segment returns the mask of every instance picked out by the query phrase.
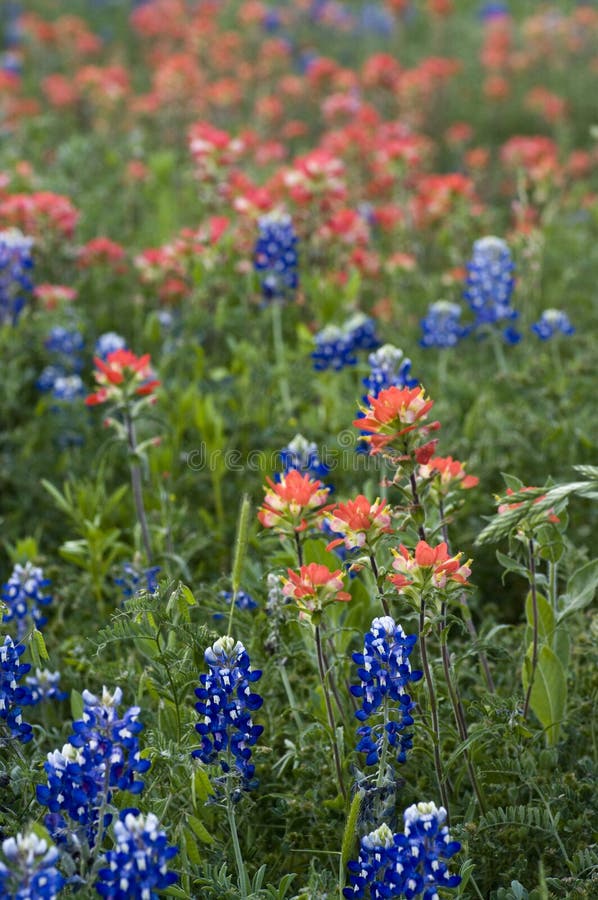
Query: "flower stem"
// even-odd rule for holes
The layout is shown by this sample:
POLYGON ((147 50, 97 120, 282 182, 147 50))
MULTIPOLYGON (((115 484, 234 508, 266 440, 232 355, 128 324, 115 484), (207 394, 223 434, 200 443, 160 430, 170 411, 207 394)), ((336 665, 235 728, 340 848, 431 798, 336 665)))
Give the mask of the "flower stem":
POLYGON ((149 529, 143 499, 142 485, 141 478, 141 471, 138 462, 133 461, 137 448, 135 424, 128 408, 125 412, 125 425, 129 452, 132 458, 130 464, 131 482, 137 517, 141 530, 143 544, 148 565, 152 565, 153 557, 149 529))
POLYGON ((388 603, 381 590, 379 572, 373 550, 370 554, 370 562, 372 570, 376 583, 377 590, 385 615, 390 617, 390 609, 388 603))
POLYGON ((234 804, 231 795, 230 790, 227 786, 226 800, 228 820, 232 839, 235 858, 238 874, 239 884, 238 884, 242 899, 249 897, 250 891, 250 887, 249 880, 242 854, 237 830, 234 804))
POLYGON ((327 682, 327 676, 322 649, 320 626, 315 625, 315 637, 318 665, 319 673, 323 691, 329 725, 331 733, 332 745, 338 784, 340 792, 345 802, 347 798, 346 790, 343 782, 342 769, 336 736, 336 729, 327 682))
POLYGON ((278 375, 282 402, 287 418, 292 418, 292 404, 289 386, 287 376, 287 371, 282 324, 282 303, 274 299, 271 304, 272 310, 273 340, 276 366, 278 370, 278 375))
POLYGON ((529 576, 532 601, 532 616, 533 620, 532 624, 533 634, 531 671, 529 677, 529 681, 524 704, 523 715, 524 721, 528 717, 532 691, 536 672, 538 656, 538 611, 536 581, 536 566, 533 536, 528 539, 529 565, 529 576))
POLYGON ((426 636, 424 632, 425 622, 425 597, 423 593, 420 600, 419 623, 419 641, 422 664, 427 687, 434 738, 433 749, 434 763, 438 785, 443 805, 447 812, 447 819, 450 824, 450 809, 440 753, 440 730, 437 703, 432 674, 428 660, 426 636))

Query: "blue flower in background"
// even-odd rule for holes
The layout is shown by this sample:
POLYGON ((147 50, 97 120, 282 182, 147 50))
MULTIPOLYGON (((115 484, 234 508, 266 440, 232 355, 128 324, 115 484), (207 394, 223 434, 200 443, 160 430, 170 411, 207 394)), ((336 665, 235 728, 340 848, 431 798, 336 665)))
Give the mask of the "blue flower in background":
POLYGON ((16 564, 7 582, 3 585, 1 597, 8 608, 2 619, 5 623, 15 621, 17 626, 17 636, 20 640, 33 628, 41 629, 47 622, 47 617, 43 615, 42 610, 52 602, 52 597, 46 590, 50 583, 49 579, 45 578, 41 568, 34 566, 30 561, 24 565, 16 564))
POLYGON ((55 380, 52 387, 52 398, 63 401, 70 403, 84 396, 87 391, 82 379, 78 374, 73 374, 69 375, 59 375, 55 380))
POLYGON ((160 566, 149 567, 144 569, 133 563, 127 562, 122 567, 122 574, 118 577, 114 579, 115 584, 120 587, 125 598, 134 596, 142 591, 153 593, 158 589, 158 584, 157 575, 162 570, 160 566))
POLYGON ((374 350, 380 346, 380 342, 377 336, 376 329, 376 322, 370 317, 360 312, 355 314, 344 323, 343 330, 354 351, 365 350, 374 350))
POLYGON ((354 715, 363 724, 357 731, 359 741, 356 751, 366 754, 366 765, 376 765, 380 760, 386 740, 394 750, 399 763, 405 762, 407 752, 412 746, 412 734, 407 731, 414 721, 411 715, 414 705, 406 689, 408 684, 422 678, 422 672, 411 670, 409 658, 417 639, 415 635, 407 636, 400 625, 390 616, 373 619, 370 630, 365 636, 363 653, 354 653, 352 658, 358 665, 357 674, 361 681, 360 685, 351 687, 351 693, 361 700, 361 707, 354 715))
POLYGON ((35 675, 26 677, 25 682, 30 692, 30 704, 33 705, 49 700, 61 701, 67 698, 68 694, 58 688, 61 676, 59 672, 52 673, 48 670, 35 669, 35 675))
POLYGON ((33 287, 31 275, 34 266, 31 251, 33 244, 33 239, 25 236, 17 229, 0 230, 0 325, 7 324, 16 325, 33 287))
POLYGON ((258 221, 259 235, 254 248, 254 268, 261 276, 262 294, 266 300, 282 299, 298 287, 298 259, 297 246, 298 240, 290 216, 273 213, 262 217, 258 221))
POLYGON ((377 396, 381 390, 394 386, 399 387, 413 387, 418 384, 418 380, 410 377, 411 360, 405 357, 401 349, 391 344, 385 344, 377 350, 369 355, 368 360, 371 368, 369 376, 363 382, 368 396, 377 396))
POLYGON ((303 435, 297 434, 286 447, 282 448, 279 452, 280 459, 285 473, 292 469, 309 474, 316 478, 323 478, 329 473, 329 466, 322 462, 319 457, 317 445, 313 442, 308 441, 303 435))
POLYGON ((513 274, 514 265, 509 247, 504 240, 493 236, 488 236, 474 242, 472 258, 467 264, 467 272, 466 287, 463 295, 475 316, 474 327, 492 325, 505 319, 510 320, 517 318, 518 312, 510 305, 515 283, 513 274))
POLYGON ((30 691, 26 686, 18 684, 31 668, 30 664, 21 664, 19 661, 26 648, 23 644, 15 645, 10 636, 5 636, 4 643, 0 645, 0 720, 4 722, 8 728, 11 736, 23 743, 27 743, 32 737, 32 726, 22 721, 21 706, 30 705, 31 701, 30 691))
POLYGON ((95 887, 99 896, 121 900, 157 900, 158 895, 157 891, 165 889, 178 880, 178 875, 167 870, 168 863, 178 852, 178 847, 169 845, 165 832, 161 830, 156 816, 152 813, 145 815, 134 809, 121 810, 120 819, 114 825, 115 848, 107 853, 103 859, 104 867, 99 870, 95 887))
POLYGON ((420 346, 427 348, 433 347, 440 348, 455 347, 461 339, 469 334, 470 329, 460 324, 462 309, 459 304, 444 300, 440 300, 430 305, 426 316, 421 322, 423 335, 420 341, 420 346))
POLYGON ((195 727, 201 737, 201 747, 192 753, 193 757, 200 759, 204 764, 219 762, 223 773, 228 774, 233 766, 242 777, 245 789, 249 790, 257 787, 257 781, 254 777, 255 766, 250 762, 252 749, 263 730, 263 726, 253 724, 251 714, 262 706, 263 701, 260 695, 251 692, 251 685, 261 677, 261 670, 252 670, 249 657, 242 643, 226 635, 205 650, 205 660, 209 667, 209 674, 200 674, 200 687, 195 690, 198 701, 195 708, 203 719, 195 727))
POLYGON ((115 332, 108 332, 101 335, 96 341, 93 354, 104 361, 110 353, 127 348, 127 342, 123 337, 115 332))
POLYGON ((84 339, 81 333, 76 330, 66 328, 62 326, 55 326, 50 332, 44 344, 47 350, 57 358, 56 363, 63 366, 67 369, 73 371, 77 371, 81 369, 82 365, 82 360, 80 354, 84 347, 84 339))
POLYGON ((569 336, 575 333, 575 329, 571 324, 567 314, 559 310, 550 308, 544 311, 538 321, 531 326, 531 330, 542 340, 549 340, 557 334, 561 334, 569 336))
POLYGON ((315 371, 322 371, 330 369, 339 371, 348 366, 355 365, 357 360, 352 343, 343 329, 334 325, 328 325, 315 335, 316 349, 311 354, 315 371))
POLYGON ((10 837, 2 842, 2 851, 7 864, 0 861, 0 897, 16 900, 55 900, 66 882, 55 866, 59 858, 58 850, 54 846, 50 846, 47 841, 32 832, 26 834, 17 833, 16 838, 10 837))

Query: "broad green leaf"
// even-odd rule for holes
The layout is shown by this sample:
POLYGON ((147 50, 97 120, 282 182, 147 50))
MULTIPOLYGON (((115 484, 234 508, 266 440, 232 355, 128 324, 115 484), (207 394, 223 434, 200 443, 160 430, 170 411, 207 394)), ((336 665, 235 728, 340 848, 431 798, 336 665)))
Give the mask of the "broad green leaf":
POLYGON ((332 551, 326 551, 326 541, 315 538, 309 538, 304 543, 303 548, 304 564, 315 563, 326 566, 334 571, 340 569, 340 561, 338 557, 332 551))
POLYGON ((84 704, 82 696, 79 692, 72 688, 70 698, 71 713, 73 720, 77 720, 81 718, 83 714, 84 704))
POLYGON ((190 830, 184 830, 183 837, 186 853, 189 860, 193 865, 199 865, 201 862, 201 856, 194 835, 190 830))
POLYGON ((209 844, 213 843, 213 838, 201 821, 192 815, 188 815, 186 820, 196 836, 202 843, 209 844))
POLYGON ((593 601, 598 585, 598 558, 587 563, 575 572, 568 580, 566 592, 560 599, 562 608, 558 615, 559 622, 569 615, 588 606, 593 601))
MULTIPOLYGON (((555 626, 555 617, 551 605, 544 595, 538 592, 536 594, 538 618, 538 628, 539 638, 541 643, 550 643, 555 626)), ((527 595, 525 604, 526 618, 529 626, 533 629, 533 605, 532 594, 530 590, 527 595)))
POLYGON ((552 647, 566 672, 569 666, 570 646, 570 637, 566 625, 562 624, 555 629, 552 640, 552 647))
POLYGON ((526 566, 520 563, 516 560, 497 550, 496 555, 497 559, 501 565, 506 570, 503 574, 503 582, 504 580, 504 575, 507 572, 513 572, 521 576, 526 580, 529 580, 529 572, 526 566))
POLYGON ((203 805, 214 792, 211 782, 207 773, 203 768, 199 767, 193 772, 192 789, 192 794, 194 806, 197 807, 197 799, 203 805))
MULTIPOLYGON (((553 650, 549 646, 545 645, 539 648, 537 666, 531 692, 530 703, 532 709, 546 732, 546 739, 549 746, 553 746, 558 740, 560 724, 564 715, 567 693, 566 673, 559 659, 553 650)), ((527 650, 526 660, 522 672, 523 690, 527 692, 531 667, 532 647, 527 650)))

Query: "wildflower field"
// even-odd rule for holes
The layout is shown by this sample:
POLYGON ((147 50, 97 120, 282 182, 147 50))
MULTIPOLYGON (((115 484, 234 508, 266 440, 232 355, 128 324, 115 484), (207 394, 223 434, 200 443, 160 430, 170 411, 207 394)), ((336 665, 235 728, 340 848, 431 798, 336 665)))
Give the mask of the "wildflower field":
POLYGON ((67 897, 305 900, 360 898, 539 900, 598 897, 597 696, 598 496, 596 339, 598 320, 598 7, 595 2, 440 0, 21 0, 3 0, 0 17, 0 900, 67 897))

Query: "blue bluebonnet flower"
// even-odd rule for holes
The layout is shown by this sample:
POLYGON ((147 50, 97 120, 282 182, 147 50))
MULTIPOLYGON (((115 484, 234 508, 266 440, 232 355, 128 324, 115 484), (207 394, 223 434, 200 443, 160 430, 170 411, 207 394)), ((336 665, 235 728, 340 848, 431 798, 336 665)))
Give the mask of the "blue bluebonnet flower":
POLYGON ((430 305, 426 317, 420 322, 423 334, 419 344, 425 348, 435 347, 440 348, 453 347, 462 339, 469 334, 470 329, 461 325, 460 320, 462 309, 459 304, 444 300, 440 300, 430 305))
MULTIPOLYGON (((237 593, 235 603, 236 608, 242 610, 252 610, 258 608, 258 603, 246 592, 240 589, 237 593)), ((233 597, 233 591, 223 591, 219 594, 225 601, 229 606, 233 597)))
POLYGON ((108 332, 101 335, 96 341, 93 354, 104 361, 110 353, 123 349, 127 349, 127 344, 125 339, 120 335, 115 332, 108 332))
POLYGON ((362 683, 351 687, 351 693, 361 699, 361 707, 355 714, 358 721, 366 723, 356 730, 359 738, 357 751, 366 754, 366 765, 376 765, 380 760, 385 738, 395 751, 397 762, 405 763, 407 751, 412 748, 412 734, 407 730, 413 723, 411 712, 415 706, 406 690, 408 683, 418 681, 422 676, 421 671, 412 671, 408 659, 417 640, 415 635, 407 636, 401 625, 396 623, 392 617, 385 616, 372 620, 370 631, 365 634, 363 653, 353 653, 353 659, 358 665, 357 673, 362 683))
POLYGON ((479 8, 479 17, 485 22, 501 18, 510 17, 510 12, 509 7, 507 3, 499 2, 486 2, 479 8))
POLYGON ((137 777, 150 769, 151 761, 141 758, 138 735, 144 727, 138 720, 140 707, 131 707, 121 716, 117 713, 122 700, 122 691, 118 687, 112 694, 104 687, 101 699, 85 690, 82 695, 84 706, 82 718, 73 723, 73 733, 62 749, 49 754, 44 767, 47 777, 47 785, 38 785, 36 790, 38 802, 50 810, 44 821, 54 840, 61 843, 68 839, 69 825, 65 817, 82 826, 83 833, 71 835, 79 840, 84 837, 93 846, 100 808, 110 802, 115 788, 137 794, 144 788, 144 782, 137 777))
POLYGON ((168 863, 178 852, 177 846, 169 846, 166 834, 161 830, 157 817, 152 813, 145 815, 134 809, 122 810, 119 821, 115 822, 114 831, 116 843, 115 848, 107 853, 104 859, 105 866, 99 870, 95 887, 99 896, 121 900, 157 900, 158 895, 157 891, 165 889, 178 880, 178 876, 167 869, 168 863))
POLYGON ((52 391, 57 380, 66 376, 64 368, 58 365, 47 365, 42 371, 36 383, 37 389, 44 393, 52 391))
POLYGON ((340 372, 344 367, 357 364, 357 358, 355 354, 353 345, 349 337, 343 329, 334 325, 328 325, 315 334, 316 349, 311 354, 315 371, 323 371, 329 369, 340 372))
POLYGON ((27 834, 18 833, 16 838, 11 837, 3 841, 2 850, 7 863, 0 862, 0 897, 16 900, 55 900, 66 882, 54 864, 59 860, 59 852, 54 846, 50 846, 47 841, 31 832, 27 834))
POLYGON ((350 885, 344 889, 344 897, 357 899, 366 897, 366 888, 372 900, 381 900, 385 898, 404 898, 408 900, 422 896, 424 900, 439 900, 438 888, 447 889, 457 887, 461 880, 460 876, 451 876, 445 861, 453 857, 460 849, 459 842, 451 842, 445 822, 447 811, 431 802, 413 805, 404 812, 404 833, 394 834, 385 823, 361 839, 359 860, 349 862, 350 885))
POLYGON ((82 366, 82 359, 80 355, 84 347, 84 339, 81 333, 73 329, 68 329, 62 326, 55 326, 51 330, 44 344, 47 350, 57 358, 57 363, 63 365, 68 371, 79 371, 82 366))
POLYGON ((386 344, 369 355, 368 360, 370 367, 370 374, 363 382, 368 396, 377 396, 381 390, 394 386, 402 388, 407 387, 411 388, 418 384, 418 380, 410 377, 411 360, 405 357, 401 349, 391 344, 386 344))
POLYGON ((572 326, 567 314, 559 310, 550 308, 544 311, 537 322, 531 326, 531 330, 542 340, 548 340, 558 333, 569 336, 575 333, 575 328, 572 326))
POLYGON ((391 12, 382 4, 368 3, 361 8, 358 29, 361 31, 370 32, 383 37, 391 35, 395 27, 395 20, 391 12))
POLYGON ((1 597, 7 607, 2 621, 7 622, 16 621, 17 636, 20 640, 33 627, 40 629, 46 624, 47 618, 41 611, 51 603, 52 597, 46 590, 50 583, 44 576, 41 568, 28 562, 24 565, 16 564, 7 582, 3 585, 1 597))
POLYGON ((35 675, 27 676, 25 682, 30 692, 30 704, 35 705, 41 702, 49 700, 61 701, 67 698, 67 692, 59 690, 59 684, 61 676, 59 672, 52 673, 48 670, 41 670, 36 667, 35 675))
POLYGON ((288 445, 280 450, 279 454, 283 467, 283 471, 287 472, 291 469, 296 469, 304 473, 308 473, 315 478, 325 477, 329 471, 329 466, 320 460, 316 443, 308 441, 303 435, 297 433, 288 445))
POLYGON ((83 397, 87 393, 87 389, 81 377, 77 374, 60 375, 56 378, 52 387, 52 398, 70 403, 79 398, 83 397))
POLYGON ((253 724, 251 714, 262 706, 263 700, 258 694, 251 693, 250 685, 261 678, 261 670, 252 670, 249 657, 242 643, 228 636, 219 639, 205 651, 205 660, 209 667, 209 673, 200 675, 200 687, 195 690, 198 701, 195 708, 204 719, 195 726, 201 737, 201 747, 191 754, 206 764, 218 761, 224 774, 230 773, 232 764, 242 777, 245 789, 252 789, 258 785, 254 777, 255 766, 250 762, 252 749, 263 730, 263 726, 253 724))
POLYGON ((349 318, 344 324, 343 329, 354 351, 363 350, 374 350, 380 346, 380 342, 377 336, 375 320, 363 313, 359 312, 349 318))
POLYGON ((122 574, 118 577, 114 579, 115 584, 121 588, 124 597, 128 598, 134 596, 143 590, 153 594, 158 588, 157 574, 162 570, 160 566, 149 567, 144 569, 134 563, 125 563, 122 567, 122 574))
POLYGON ((493 236, 488 236, 474 242, 472 258, 467 264, 468 275, 466 281, 466 287, 463 295, 475 315, 474 327, 493 325, 503 320, 512 320, 518 317, 518 312, 510 305, 515 283, 513 275, 514 265, 509 247, 504 240, 493 236))
POLYGON ((25 236, 17 229, 0 230, 0 325, 7 324, 15 326, 26 303, 33 285, 31 274, 33 267, 33 259, 31 253, 33 239, 25 236))
POLYGON ((254 269, 261 274, 261 286, 263 297, 267 300, 284 298, 298 287, 298 262, 297 245, 298 241, 290 215, 272 213, 262 217, 258 221, 259 235, 254 248, 254 269))
POLYGON ((32 727, 23 721, 21 706, 30 705, 31 699, 30 691, 26 686, 18 684, 31 668, 30 664, 21 664, 19 660, 25 650, 25 646, 21 644, 15 645, 10 636, 5 636, 4 643, 0 645, 0 720, 4 721, 10 732, 11 736, 23 743, 27 743, 32 737, 32 727))

